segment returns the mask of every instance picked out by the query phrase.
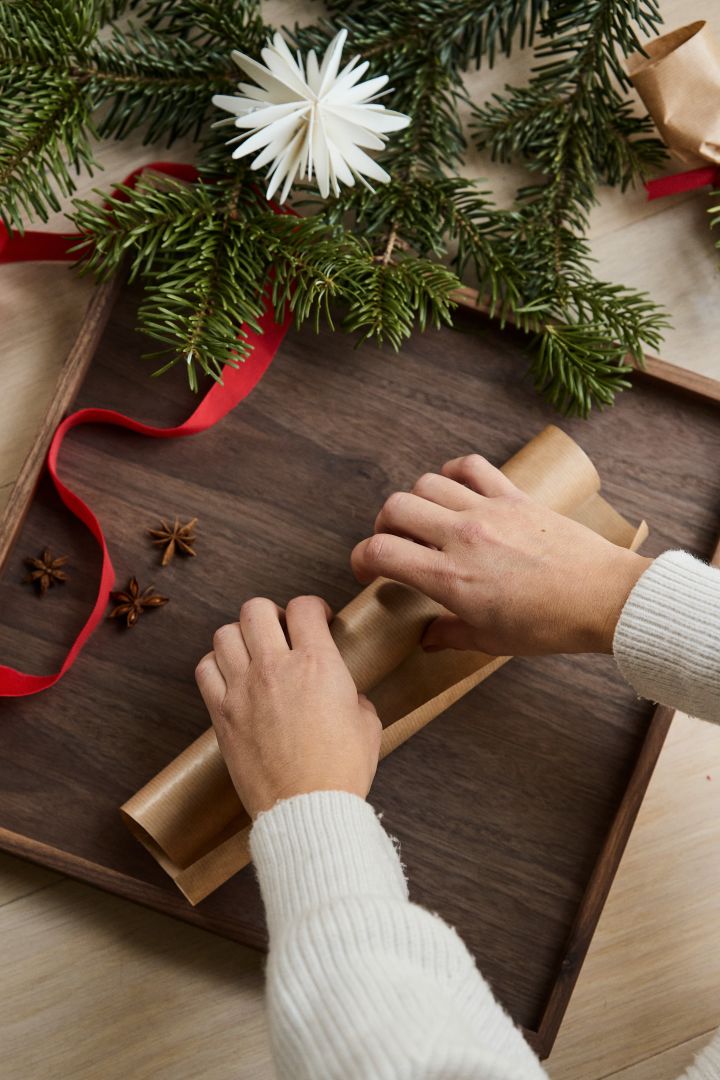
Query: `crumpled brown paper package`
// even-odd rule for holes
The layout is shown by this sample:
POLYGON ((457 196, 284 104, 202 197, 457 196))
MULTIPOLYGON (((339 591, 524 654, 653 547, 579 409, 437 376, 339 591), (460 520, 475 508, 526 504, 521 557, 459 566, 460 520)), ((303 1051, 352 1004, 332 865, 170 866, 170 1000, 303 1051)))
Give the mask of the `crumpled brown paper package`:
POLYGON ((720 163, 720 45, 713 36, 706 22, 697 21, 657 38, 644 46, 646 56, 638 52, 629 57, 627 67, 629 77, 640 95, 662 138, 675 157, 686 164, 697 165, 706 162, 720 163))
MULTIPOLYGON (((413 589, 381 578, 363 591, 338 614, 332 624, 332 633, 358 687, 373 700, 383 723, 381 757, 388 754, 510 659, 476 652, 445 651, 427 654, 418 645, 426 625, 445 609, 413 589)), ((131 831, 144 844, 192 904, 198 903, 250 861, 249 844, 250 821, 236 794, 218 748, 214 732, 210 728, 124 805, 120 812, 131 831)), ((599 495, 600 479, 591 461, 574 441, 555 426, 549 426, 509 460, 502 470, 516 485, 550 508, 578 520, 621 546, 636 548, 647 536, 646 525, 632 526, 599 495)))

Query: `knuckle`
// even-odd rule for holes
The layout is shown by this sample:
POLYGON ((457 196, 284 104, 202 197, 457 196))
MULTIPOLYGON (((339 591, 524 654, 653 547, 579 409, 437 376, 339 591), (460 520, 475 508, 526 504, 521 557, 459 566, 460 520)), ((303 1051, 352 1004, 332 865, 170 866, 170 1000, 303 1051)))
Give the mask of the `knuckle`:
POLYGON ((365 561, 372 564, 378 564, 382 561, 386 548, 386 538, 381 534, 376 534, 368 539, 365 550, 365 561))
POLYGON ((208 653, 199 660, 195 668, 195 678, 198 683, 202 681, 208 673, 213 660, 212 654, 208 653))
POLYGON ((268 603, 268 599, 261 597, 252 597, 244 602, 241 608, 241 616, 251 616, 268 603))
POLYGON ((322 606, 322 601, 318 596, 308 594, 297 596, 291 599, 286 606, 286 610, 311 610, 319 605, 322 606))
POLYGON ((254 661, 253 667, 255 676, 262 684, 266 685, 276 681, 278 670, 278 663, 271 657, 264 657, 261 659, 254 661))
POLYGON ((479 454, 475 453, 470 453, 459 460, 459 469, 463 476, 470 477, 476 475, 479 470, 485 467, 488 463, 486 458, 479 454))
POLYGON ((220 703, 211 717, 214 728, 219 732, 224 733, 233 729, 237 723, 237 714, 232 702, 226 696, 220 703))
POLYGON ((460 521, 457 525, 455 534, 457 542, 461 545, 467 547, 474 547, 483 542, 487 538, 486 529, 480 521, 473 519, 466 519, 460 521))
POLYGON ((229 635, 234 632, 234 628, 232 624, 225 624, 216 630, 213 636, 213 649, 216 650, 221 647, 222 647, 229 635))
POLYGON ((413 488, 413 492, 419 495, 433 487, 436 479, 436 473, 428 472, 420 476, 413 488))
POLYGON ((391 494, 386 500, 383 509, 386 514, 391 517, 397 514, 405 505, 407 497, 407 492, 397 491, 391 494))

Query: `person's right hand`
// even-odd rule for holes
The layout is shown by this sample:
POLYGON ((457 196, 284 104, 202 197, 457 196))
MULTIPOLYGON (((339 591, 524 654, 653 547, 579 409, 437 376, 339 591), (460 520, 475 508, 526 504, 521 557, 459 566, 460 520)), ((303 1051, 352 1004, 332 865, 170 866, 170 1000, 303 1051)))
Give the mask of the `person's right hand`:
POLYGON ((343 790, 365 798, 376 771, 382 727, 373 706, 357 689, 327 626, 330 610, 319 597, 306 596, 292 599, 283 613, 270 599, 258 597, 244 603, 239 620, 221 627, 213 637, 213 650, 203 657, 196 669, 197 683, 212 720, 223 757, 241 801, 252 818, 282 799, 319 790, 343 790))
POLYGON ((422 644, 427 648, 477 649, 497 656, 590 651, 611 652, 615 625, 631 589, 652 561, 611 543, 585 527, 534 502, 483 457, 472 455, 448 462, 439 474, 422 475, 411 492, 397 492, 389 497, 376 519, 374 535, 358 544, 351 555, 356 578, 366 584, 380 575, 415 587, 456 614, 436 619, 427 629, 422 644))

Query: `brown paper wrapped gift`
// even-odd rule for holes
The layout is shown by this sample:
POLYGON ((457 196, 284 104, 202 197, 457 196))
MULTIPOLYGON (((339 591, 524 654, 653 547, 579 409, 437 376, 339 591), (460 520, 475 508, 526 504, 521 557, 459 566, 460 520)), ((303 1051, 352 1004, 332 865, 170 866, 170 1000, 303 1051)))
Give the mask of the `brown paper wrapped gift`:
MULTIPOLYGON (((418 645, 426 624, 444 609, 412 588, 380 579, 364 590, 337 615, 332 624, 332 633, 357 685, 375 704, 384 726, 380 756, 385 756, 510 659, 471 652, 424 653, 418 645)), ((201 900, 249 862, 250 821, 234 790, 213 733, 210 728, 120 809, 126 824, 154 856, 193 905, 201 900)), ((519 487, 544 504, 583 523, 621 546, 637 547, 648 533, 644 523, 634 528, 599 495, 600 481, 594 466, 578 445, 558 428, 549 426, 508 461, 503 470, 519 487)))
POLYGON ((646 55, 635 53, 628 59, 628 73, 665 143, 680 161, 693 165, 708 161, 720 164, 720 47, 705 21, 697 21, 657 38, 644 46, 646 55))

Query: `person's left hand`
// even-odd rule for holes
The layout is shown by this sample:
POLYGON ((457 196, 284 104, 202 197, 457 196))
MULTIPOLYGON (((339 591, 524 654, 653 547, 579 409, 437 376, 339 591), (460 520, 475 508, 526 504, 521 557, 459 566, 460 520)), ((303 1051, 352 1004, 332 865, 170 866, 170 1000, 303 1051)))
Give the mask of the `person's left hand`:
POLYGON ((214 634, 213 649, 197 664, 196 680, 214 726, 223 756, 241 801, 253 819, 281 799, 318 790, 344 790, 366 798, 378 763, 381 726, 373 705, 358 691, 329 632, 327 605, 318 597, 304 596, 290 601, 284 613, 270 599, 256 598, 242 605, 239 621, 223 626, 214 634))

